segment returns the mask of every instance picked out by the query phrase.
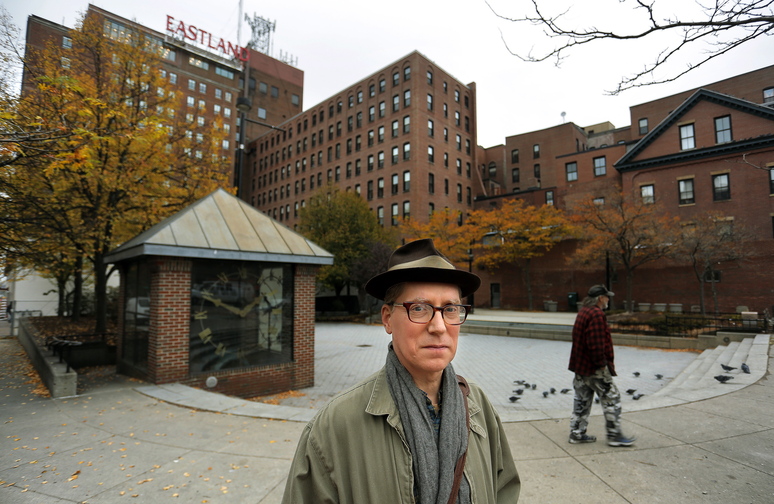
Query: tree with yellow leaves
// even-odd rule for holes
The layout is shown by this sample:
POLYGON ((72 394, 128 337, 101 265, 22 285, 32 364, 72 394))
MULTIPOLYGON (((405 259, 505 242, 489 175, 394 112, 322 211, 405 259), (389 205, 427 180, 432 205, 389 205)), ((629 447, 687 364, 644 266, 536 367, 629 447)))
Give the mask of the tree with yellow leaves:
MULTIPOLYGON (((107 273, 103 257, 114 247, 218 187, 228 185, 228 154, 221 146, 226 134, 219 123, 202 125, 198 118, 205 111, 187 106, 162 73, 160 55, 164 48, 160 38, 129 29, 117 38, 109 38, 99 14, 89 14, 68 34, 73 46, 67 49, 50 42, 41 52, 29 48, 24 58, 25 75, 22 93, 7 120, 21 131, 39 130, 60 132, 43 144, 21 137, 6 148, 12 158, 0 168, 0 196, 4 199, 0 215, 0 232, 12 234, 20 242, 34 243, 51 251, 50 262, 60 256, 71 265, 83 259, 89 262, 94 274, 98 332, 105 332, 107 273)), ((16 262, 28 261, 28 265, 45 272, 48 267, 18 248, 16 262)))
POLYGON ((461 212, 446 208, 442 211, 437 211, 430 215, 428 222, 421 222, 416 219, 407 219, 402 222, 399 229, 402 233, 404 238, 410 241, 426 238, 433 239, 435 247, 451 261, 458 264, 469 261, 471 246, 470 227, 461 224, 461 212))
POLYGON ((626 306, 629 312, 633 310, 632 299, 634 271, 641 266, 669 256, 675 249, 680 240, 680 230, 678 218, 665 213, 655 204, 634 195, 624 194, 619 186, 612 186, 603 196, 579 201, 572 206, 573 220, 582 232, 583 241, 570 261, 575 265, 604 264, 606 256, 624 268, 627 281, 626 296, 626 306))
POLYGON ((472 211, 468 223, 477 241, 482 244, 476 249, 480 254, 476 260, 477 265, 493 270, 502 265, 516 263, 520 265, 524 273, 524 283, 527 290, 529 309, 533 309, 533 301, 531 275, 531 263, 532 259, 543 255, 553 248, 560 240, 572 237, 576 230, 563 212, 552 205, 532 206, 520 199, 505 199, 499 208, 472 211))

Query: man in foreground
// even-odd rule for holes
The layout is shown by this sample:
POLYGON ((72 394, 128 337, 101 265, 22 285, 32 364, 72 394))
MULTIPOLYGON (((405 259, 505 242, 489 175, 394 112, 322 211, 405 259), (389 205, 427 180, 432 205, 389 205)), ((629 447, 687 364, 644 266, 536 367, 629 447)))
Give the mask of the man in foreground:
POLYGON ((385 331, 392 336, 384 368, 364 381, 333 398, 307 426, 302 434, 291 468, 283 499, 283 503, 355 503, 396 502, 431 504, 515 503, 518 499, 520 482, 499 416, 480 388, 456 375, 451 364, 456 352, 460 327, 471 308, 461 301, 479 287, 480 279, 474 274, 458 269, 436 250, 431 240, 417 240, 397 249, 390 259, 387 271, 371 279, 365 287, 368 293, 384 301, 381 316, 385 331))

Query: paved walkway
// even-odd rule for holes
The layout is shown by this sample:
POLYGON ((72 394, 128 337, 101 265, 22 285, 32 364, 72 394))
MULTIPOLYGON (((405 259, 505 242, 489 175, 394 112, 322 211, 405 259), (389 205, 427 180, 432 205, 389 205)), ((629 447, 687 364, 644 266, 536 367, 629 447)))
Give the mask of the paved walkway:
MULTIPOLYGON (((176 496, 182 502, 243 502, 271 504, 280 502, 285 478, 304 421, 332 394, 382 366, 388 337, 380 327, 342 324, 318 324, 316 386, 276 407, 178 386, 158 387, 111 375, 83 375, 83 394, 75 398, 52 400, 34 395, 26 375, 31 369, 22 348, 14 339, 0 339, 0 420, 0 503, 92 503, 159 502, 176 496), (269 410, 273 417, 292 421, 260 418, 269 410)), ((668 407, 647 409, 647 399, 694 359, 694 353, 615 347, 620 389, 635 388, 647 395, 639 401, 624 399, 624 431, 639 438, 633 448, 611 448, 602 443, 569 445, 567 437, 571 398, 558 392, 544 399, 542 390, 570 388, 571 374, 565 369, 569 343, 463 334, 455 366, 458 372, 482 385, 501 413, 523 483, 521 502, 577 503, 579 489, 594 503, 681 503, 774 502, 774 382, 768 374, 750 386, 716 384, 717 397, 668 407), (507 401, 518 378, 538 385, 514 405, 507 401), (665 379, 655 380, 655 373, 665 374, 665 379)), ((602 436, 605 430, 601 416, 591 420, 590 433, 602 436)))

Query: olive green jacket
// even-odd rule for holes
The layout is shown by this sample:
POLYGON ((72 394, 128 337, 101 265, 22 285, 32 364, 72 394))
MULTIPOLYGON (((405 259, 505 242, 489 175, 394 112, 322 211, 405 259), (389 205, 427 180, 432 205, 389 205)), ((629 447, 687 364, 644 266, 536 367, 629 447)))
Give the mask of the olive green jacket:
MULTIPOLYGON (((414 481, 411 457, 397 408, 389 391, 385 368, 359 384, 335 397, 311 420, 302 433, 289 474, 282 503, 287 504, 318 503, 414 503, 414 481)), ((468 399, 470 415, 470 431, 467 457, 464 472, 470 485, 473 504, 490 503, 516 503, 520 492, 520 481, 499 416, 480 388, 471 384, 468 399)))

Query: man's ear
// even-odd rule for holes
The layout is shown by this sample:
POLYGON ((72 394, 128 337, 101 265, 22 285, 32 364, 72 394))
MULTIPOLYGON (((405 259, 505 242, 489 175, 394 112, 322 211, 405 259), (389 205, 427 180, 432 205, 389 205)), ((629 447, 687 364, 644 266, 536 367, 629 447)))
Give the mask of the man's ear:
POLYGON ((392 311, 393 313, 392 307, 386 304, 383 304, 381 310, 381 316, 382 322, 386 332, 389 334, 392 334, 391 321, 392 311))

